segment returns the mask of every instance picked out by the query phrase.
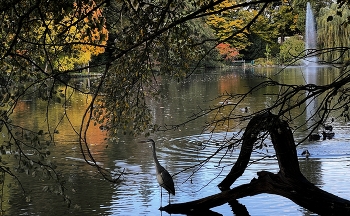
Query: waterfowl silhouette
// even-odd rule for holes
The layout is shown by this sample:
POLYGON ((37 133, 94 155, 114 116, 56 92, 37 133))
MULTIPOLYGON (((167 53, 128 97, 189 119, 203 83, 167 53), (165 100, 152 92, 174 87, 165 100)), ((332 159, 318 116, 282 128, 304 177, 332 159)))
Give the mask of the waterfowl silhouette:
POLYGON ((309 138, 309 141, 315 141, 320 140, 321 136, 318 134, 310 134, 308 138, 309 138))
POLYGON ((335 135, 335 133, 333 132, 328 132, 324 131, 322 132, 323 140, 330 139, 332 139, 335 135))
POLYGON ((308 150, 305 150, 300 154, 306 157, 307 158, 309 158, 310 154, 311 155, 308 150))

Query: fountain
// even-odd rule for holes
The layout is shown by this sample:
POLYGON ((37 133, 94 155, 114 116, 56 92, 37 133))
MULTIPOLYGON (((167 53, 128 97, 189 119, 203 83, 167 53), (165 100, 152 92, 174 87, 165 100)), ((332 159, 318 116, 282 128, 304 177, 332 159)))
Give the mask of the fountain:
POLYGON ((306 55, 308 55, 311 55, 305 58, 304 63, 307 66, 316 66, 317 64, 317 57, 309 54, 311 53, 315 50, 316 50, 316 41, 317 37, 315 25, 315 20, 311 6, 309 2, 307 2, 306 13, 305 33, 305 45, 306 55))
MULTIPOLYGON (((305 66, 303 71, 306 79, 306 84, 315 84, 317 83, 317 79, 316 72, 318 68, 316 67, 317 65, 317 58, 312 52, 317 49, 316 48, 316 40, 317 38, 315 24, 315 20, 311 6, 309 2, 307 2, 306 11, 305 34, 305 43, 306 57, 303 62, 305 66)), ((306 114, 307 120, 310 120, 316 111, 317 107, 317 105, 315 102, 315 98, 311 98, 307 100, 306 114)), ((309 126, 309 124, 313 124, 313 121, 307 121, 309 126)))

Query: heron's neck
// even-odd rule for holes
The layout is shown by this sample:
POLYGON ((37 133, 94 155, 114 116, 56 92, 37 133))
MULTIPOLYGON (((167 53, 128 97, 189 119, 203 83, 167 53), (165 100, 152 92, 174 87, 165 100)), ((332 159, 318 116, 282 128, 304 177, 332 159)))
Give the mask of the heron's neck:
POLYGON ((156 153, 155 144, 152 144, 153 156, 154 161, 156 165, 160 165, 160 164, 157 158, 156 153))

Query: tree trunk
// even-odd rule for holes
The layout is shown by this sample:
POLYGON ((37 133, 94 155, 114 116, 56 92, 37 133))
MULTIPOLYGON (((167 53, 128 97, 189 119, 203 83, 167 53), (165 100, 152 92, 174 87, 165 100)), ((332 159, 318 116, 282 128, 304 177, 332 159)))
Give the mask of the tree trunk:
MULTIPOLYGON (((253 117, 250 121, 245 132, 242 137, 243 141, 241 151, 237 160, 230 172, 226 177, 218 186, 223 192, 205 198, 185 203, 173 204, 166 206, 161 209, 170 213, 189 213, 198 212, 228 203, 234 203, 236 199, 263 193, 276 194, 287 198, 299 205, 315 213, 322 215, 350 215, 350 201, 336 196, 320 189, 306 179, 300 171, 299 166, 296 149, 292 132, 289 127, 287 122, 280 120, 279 117, 270 113, 266 113, 253 117), (275 149, 280 171, 276 174, 264 171, 258 172, 258 179, 252 179, 250 183, 241 185, 232 189, 229 188, 235 181, 239 177, 243 174, 248 164, 255 143, 259 138, 259 134, 265 131, 269 132, 273 145, 275 149)), ((231 205, 234 211, 237 205, 231 205)))

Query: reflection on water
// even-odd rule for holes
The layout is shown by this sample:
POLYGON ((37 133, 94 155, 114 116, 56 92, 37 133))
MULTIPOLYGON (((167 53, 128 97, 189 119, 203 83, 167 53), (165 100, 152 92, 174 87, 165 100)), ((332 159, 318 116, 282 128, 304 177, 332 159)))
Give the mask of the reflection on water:
MULTIPOLYGON (((76 92, 72 95, 67 112, 71 122, 64 119, 55 136, 56 144, 51 156, 62 169, 66 181, 66 192, 72 200, 72 208, 67 208, 61 197, 41 191, 49 183, 30 176, 25 176, 21 179, 30 196, 30 201, 23 197, 18 185, 14 184, 5 191, 4 196, 7 201, 2 206, 8 215, 160 215, 158 209, 160 205, 160 188, 156 180, 150 145, 138 143, 143 137, 116 136, 112 141, 107 141, 108 134, 96 126, 89 129, 89 139, 91 151, 97 161, 114 174, 121 170, 125 172, 120 183, 116 185, 106 182, 93 168, 86 165, 81 155, 77 137, 70 126, 78 127, 81 121, 82 111, 87 105, 89 98, 76 92)), ((157 155, 160 162, 174 177, 176 196, 171 197, 172 202, 186 202, 220 192, 216 186, 228 172, 239 154, 239 148, 221 152, 206 161, 221 144, 234 135, 242 126, 238 123, 227 126, 218 127, 214 134, 203 131, 203 124, 214 116, 208 115, 196 121, 171 131, 151 135, 157 144, 157 155)), ((254 71, 218 71, 195 74, 183 84, 164 79, 160 83, 160 87, 166 96, 160 101, 150 101, 155 123, 169 125, 186 121, 192 114, 200 109, 218 105, 223 102, 217 96, 227 92, 243 93, 266 78, 260 75, 271 76, 277 81, 290 84, 321 83, 330 83, 337 73, 323 67, 314 72, 306 72, 301 68, 292 68, 276 75, 277 70, 261 68, 254 71)), ((335 122, 333 126, 336 134, 335 139, 303 143, 298 148, 298 156, 306 147, 311 153, 310 159, 300 158, 300 167, 305 176, 316 185, 330 192, 350 200, 349 172, 350 164, 349 126, 342 122, 335 122)), ((240 203, 246 206, 251 215, 309 215, 312 214, 287 199, 275 195, 261 194, 257 196, 240 199, 240 203)), ((37 129, 46 124, 45 114, 46 105, 34 99, 30 101, 21 102, 13 117, 22 124, 37 129)), ((251 164, 233 186, 247 183, 256 176, 256 171, 267 170, 273 172, 279 171, 277 161, 272 157, 251 164)), ((245 107, 249 107, 248 113, 267 107, 273 98, 264 93, 279 90, 272 87, 247 97, 237 112, 245 113, 245 107)), ((54 125, 61 117, 64 111, 60 103, 50 107, 50 121, 54 125)), ((224 215, 232 215, 229 204, 212 209, 224 215)), ((307 131, 297 131, 294 139, 299 140, 306 135, 307 131)), ((261 157, 261 152, 254 152, 251 159, 256 160, 261 157)), ((273 155, 273 149, 269 149, 264 154, 273 155)), ((167 200, 164 192, 163 203, 167 200)), ((230 111, 223 108, 222 113, 230 111)), ((297 121, 305 120, 306 116, 297 121)))

